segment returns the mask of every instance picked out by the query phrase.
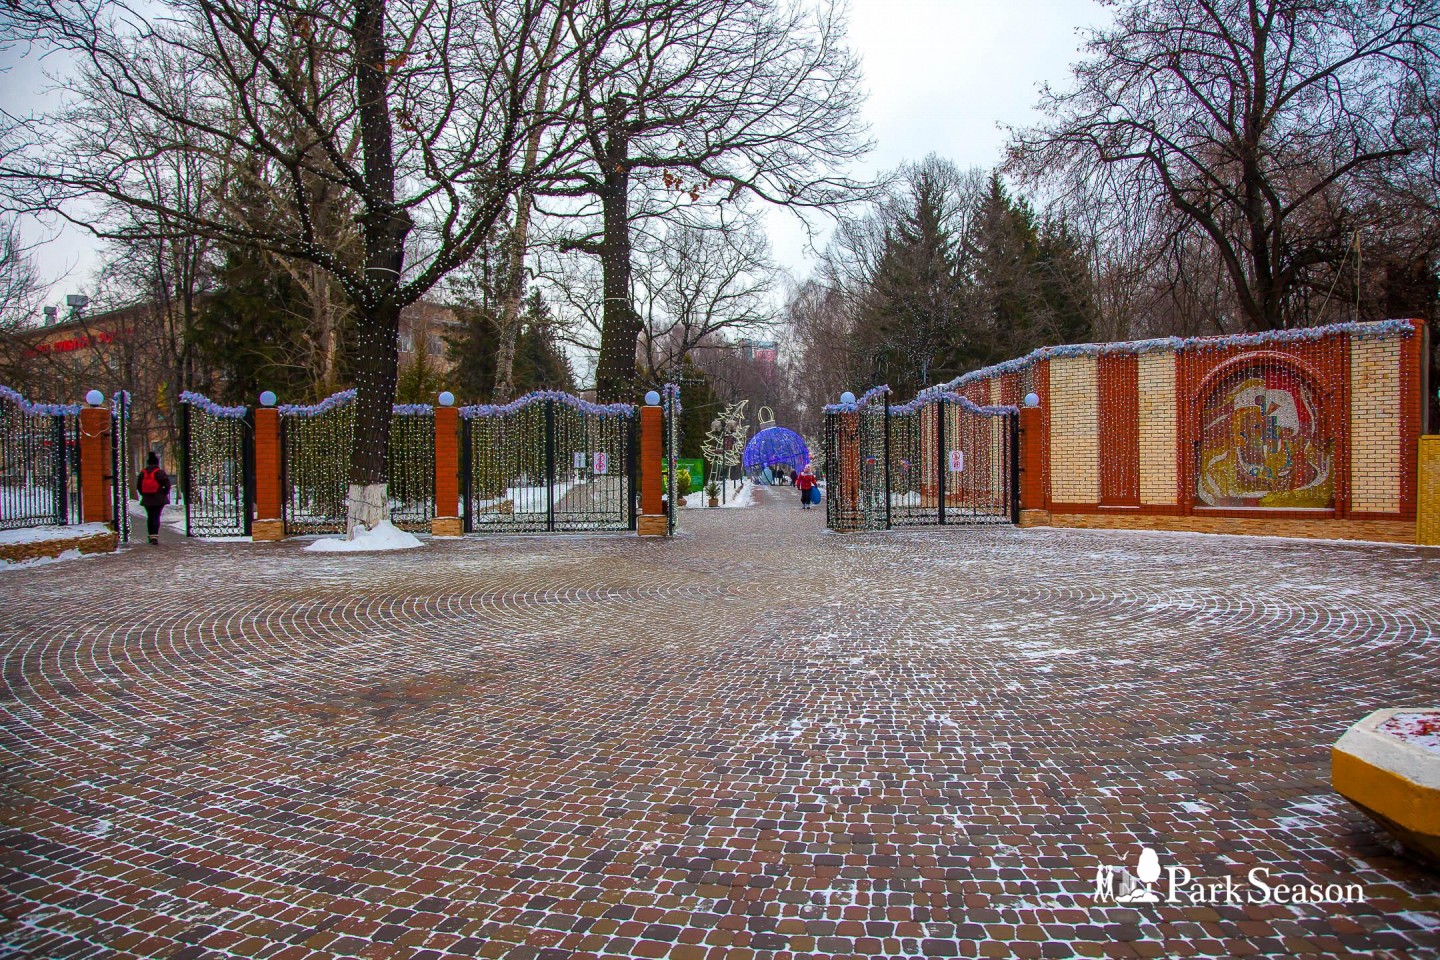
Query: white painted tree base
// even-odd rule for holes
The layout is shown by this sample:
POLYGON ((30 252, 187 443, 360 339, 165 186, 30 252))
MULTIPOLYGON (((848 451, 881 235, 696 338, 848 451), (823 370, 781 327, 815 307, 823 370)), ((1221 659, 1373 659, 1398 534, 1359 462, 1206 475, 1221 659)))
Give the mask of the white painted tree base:
POLYGON ((356 539, 357 533, 373 530, 380 524, 389 520, 388 499, 388 487, 384 482, 374 484, 349 484, 347 499, 347 539, 352 540, 356 539))

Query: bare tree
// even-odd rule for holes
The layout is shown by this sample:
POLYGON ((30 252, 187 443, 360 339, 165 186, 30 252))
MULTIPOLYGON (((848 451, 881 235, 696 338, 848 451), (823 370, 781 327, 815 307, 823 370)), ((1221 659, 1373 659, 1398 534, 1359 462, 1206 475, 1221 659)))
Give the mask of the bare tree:
POLYGON ((1114 26, 1093 31, 1071 90, 1045 92, 1041 105, 1051 120, 1013 136, 1015 165, 1035 183, 1070 167, 1087 176, 1112 171, 1133 195, 1154 198, 1179 214, 1171 242, 1192 227, 1210 241, 1229 281, 1240 314, 1252 329, 1272 329, 1290 322, 1295 289, 1309 267, 1338 260, 1354 224, 1319 215, 1317 208, 1343 197, 1368 173, 1384 168, 1423 146, 1431 128, 1415 120, 1417 103, 1431 99, 1429 80, 1440 35, 1440 12, 1432 0, 1126 0, 1117 3, 1114 26))
POLYGON ((164 5, 120 0, 17 0, 7 13, 13 22, 75 58, 126 102, 131 118, 123 122, 83 101, 16 122, 0 174, 23 205, 55 211, 103 236, 129 240, 189 233, 212 241, 262 248, 287 259, 313 264, 335 278, 354 309, 357 424, 350 462, 349 528, 370 527, 387 517, 386 452, 396 384, 398 313, 475 252, 523 181, 519 154, 537 125, 547 131, 530 172, 543 172, 570 149, 562 132, 534 111, 536 88, 544 71, 564 61, 552 28, 560 9, 550 0, 341 0, 176 0, 164 5), (150 162, 162 156, 199 157, 226 176, 242 169, 273 186, 264 215, 241 219, 158 200, 144 180, 150 162), (331 207, 350 211, 359 232, 358 255, 314 216, 318 184, 332 190, 331 207), (93 221, 85 214, 95 197, 149 214, 123 222, 93 221), (195 65, 184 107, 175 101, 170 67, 176 57, 195 65), (138 118, 152 121, 145 151, 135 151, 127 134, 138 118))
POLYGON ((647 382, 661 382, 678 370, 697 347, 719 336, 760 336, 777 319, 771 297, 776 269, 770 259, 768 244, 757 223, 736 210, 735 222, 722 222, 718 227, 681 221, 671 222, 660 237, 639 234, 635 249, 638 269, 635 276, 636 301, 643 323, 641 337, 642 375, 647 382))
POLYGON ((859 64, 844 44, 844 20, 830 3, 807 7, 787 0, 618 0, 614 3, 576 6, 569 20, 571 41, 578 51, 573 78, 583 159, 543 185, 541 193, 553 200, 549 210, 579 216, 583 225, 564 246, 600 258, 603 278, 603 317, 596 383, 602 401, 627 396, 634 382, 637 347, 644 325, 632 301, 632 228, 637 217, 659 215, 687 204, 725 202, 745 194, 792 207, 825 207, 857 196, 860 185, 828 172, 867 151, 859 116, 859 64), (635 182, 646 188, 647 209, 631 207, 635 182))

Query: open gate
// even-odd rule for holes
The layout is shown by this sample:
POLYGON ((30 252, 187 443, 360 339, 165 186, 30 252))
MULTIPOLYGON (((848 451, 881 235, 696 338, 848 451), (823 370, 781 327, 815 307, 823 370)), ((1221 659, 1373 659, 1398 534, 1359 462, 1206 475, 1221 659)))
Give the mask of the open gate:
POLYGON ((479 405, 462 408, 461 488, 466 533, 585 532, 636 528, 636 407, 626 404, 597 405, 557 390, 534 393, 506 405, 479 405))
POLYGON ((924 393, 904 406, 891 407, 888 387, 876 387, 856 402, 827 407, 825 418, 825 460, 827 476, 827 526, 838 531, 882 530, 907 526, 985 524, 1012 524, 1018 522, 1018 409, 1010 406, 980 406, 961 394, 939 391, 924 393))
POLYGON ((254 485, 253 456, 253 424, 246 406, 220 406, 202 395, 186 391, 181 395, 184 456, 182 465, 181 488, 185 509, 187 535, 194 537, 250 536, 254 485))

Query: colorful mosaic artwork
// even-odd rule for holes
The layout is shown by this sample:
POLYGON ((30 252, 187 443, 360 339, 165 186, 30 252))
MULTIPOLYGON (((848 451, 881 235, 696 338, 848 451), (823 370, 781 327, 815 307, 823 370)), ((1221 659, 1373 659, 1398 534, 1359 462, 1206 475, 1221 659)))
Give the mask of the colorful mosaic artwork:
POLYGON ((1197 496, 1203 504, 1222 507, 1330 508, 1334 501, 1333 439, 1323 434, 1318 404, 1308 383, 1291 367, 1268 364, 1262 367, 1250 367, 1220 382, 1206 400, 1202 414, 1202 426, 1197 477, 1197 496))

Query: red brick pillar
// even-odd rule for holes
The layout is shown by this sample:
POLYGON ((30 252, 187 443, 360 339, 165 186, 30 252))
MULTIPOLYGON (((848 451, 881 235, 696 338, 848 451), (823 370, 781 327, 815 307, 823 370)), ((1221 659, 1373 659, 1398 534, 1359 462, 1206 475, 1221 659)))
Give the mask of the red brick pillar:
POLYGON ((252 540, 257 541, 275 541, 283 538, 284 530, 282 509, 280 429, 278 411, 272 407, 257 407, 255 411, 254 451, 256 516, 252 523, 252 540))
POLYGON ((1048 525, 1049 517, 1044 508, 1043 439, 1044 422, 1041 408, 1021 407, 1019 418, 1020 472, 1020 523, 1021 527, 1048 525))
POLYGON ((434 473, 435 515, 431 523, 432 536, 463 536, 463 521, 458 515, 459 495, 459 410, 453 406, 441 406, 434 408, 434 473))
POLYGON ((647 404, 641 408, 640 464, 641 513, 637 523, 638 533, 643 536, 664 535, 668 534, 668 521, 665 515, 662 497, 663 422, 661 407, 647 404))
POLYGON ((85 406, 80 412, 80 481, 83 523, 112 523, 112 421, 110 408, 103 403, 98 406, 85 406))

